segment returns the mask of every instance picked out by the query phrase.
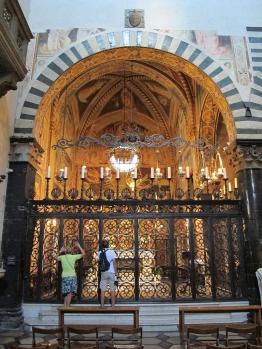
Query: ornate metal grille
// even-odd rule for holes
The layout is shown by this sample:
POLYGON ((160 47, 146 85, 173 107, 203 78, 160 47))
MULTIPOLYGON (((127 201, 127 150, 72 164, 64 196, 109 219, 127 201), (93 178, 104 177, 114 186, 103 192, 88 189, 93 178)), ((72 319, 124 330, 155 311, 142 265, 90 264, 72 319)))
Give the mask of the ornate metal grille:
POLYGON ((97 302, 98 297, 99 275, 94 254, 103 238, 109 239, 111 246, 116 252, 118 257, 119 281, 117 296, 119 302, 142 301, 155 301, 217 299, 235 299, 245 296, 245 274, 243 256, 244 241, 243 224, 239 201, 201 201, 149 200, 109 201, 100 200, 94 201, 45 200, 29 202, 28 249, 25 289, 25 300, 35 302, 54 302, 61 301, 60 291, 61 273, 60 267, 55 257, 63 243, 72 244, 78 239, 84 246, 87 255, 77 264, 78 288, 77 302, 97 302))

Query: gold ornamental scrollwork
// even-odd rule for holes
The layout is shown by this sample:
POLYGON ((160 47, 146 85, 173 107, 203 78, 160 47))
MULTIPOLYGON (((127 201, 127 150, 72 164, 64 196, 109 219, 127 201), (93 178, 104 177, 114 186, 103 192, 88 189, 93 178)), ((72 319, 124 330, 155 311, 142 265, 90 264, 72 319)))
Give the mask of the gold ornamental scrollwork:
MULTIPOLYGON (((236 137, 236 131, 232 113, 226 100, 216 84, 201 70, 190 62, 187 61, 173 54, 154 49, 144 48, 132 48, 121 48, 113 49, 94 54, 75 64, 62 74, 51 86, 41 101, 36 119, 37 121, 42 118, 45 113, 47 107, 55 96, 68 85, 78 76, 80 76, 90 70, 97 66, 105 63, 109 61, 130 60, 139 60, 155 62, 163 62, 163 64, 176 71, 180 71, 194 79, 214 96, 216 96, 216 103, 223 115, 230 138, 230 142, 234 141, 236 137)), ((37 138, 36 131, 34 133, 37 138)))

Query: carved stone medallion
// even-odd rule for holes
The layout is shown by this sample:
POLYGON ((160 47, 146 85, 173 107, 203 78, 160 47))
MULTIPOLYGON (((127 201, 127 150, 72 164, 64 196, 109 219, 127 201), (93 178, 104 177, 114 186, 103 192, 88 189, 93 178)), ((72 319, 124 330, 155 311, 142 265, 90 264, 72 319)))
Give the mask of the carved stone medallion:
POLYGON ((125 28, 135 28, 133 27, 139 28, 143 28, 145 27, 144 18, 144 10, 140 9, 126 9, 125 12, 125 28))

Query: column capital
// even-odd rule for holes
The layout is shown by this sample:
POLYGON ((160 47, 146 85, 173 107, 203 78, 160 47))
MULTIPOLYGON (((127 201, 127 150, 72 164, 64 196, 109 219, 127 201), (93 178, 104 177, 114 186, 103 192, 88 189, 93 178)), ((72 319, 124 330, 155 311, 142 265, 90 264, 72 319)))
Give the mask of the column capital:
POLYGON ((10 161, 15 162, 27 162, 31 164, 37 171, 39 168, 44 151, 43 149, 35 139, 36 138, 30 137, 20 137, 14 136, 10 138, 10 161))
POLYGON ((255 169, 257 168, 262 169, 262 140, 237 140, 229 145, 226 150, 226 152, 229 157, 230 164, 235 168, 237 172, 244 169, 255 169))

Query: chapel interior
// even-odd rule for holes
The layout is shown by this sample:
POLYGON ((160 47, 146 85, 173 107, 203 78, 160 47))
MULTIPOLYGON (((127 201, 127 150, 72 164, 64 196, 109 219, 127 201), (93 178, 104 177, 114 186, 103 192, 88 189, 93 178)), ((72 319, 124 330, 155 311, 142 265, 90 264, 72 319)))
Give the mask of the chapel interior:
POLYGON ((139 334, 135 348, 189 348, 199 334, 212 334, 213 344, 229 346, 230 330, 252 335, 243 337, 249 349, 260 349, 262 344, 261 327, 262 199, 261 195, 262 169, 262 57, 261 3, 251 0, 248 7, 242 2, 202 2, 199 7, 191 0, 186 4, 171 0, 157 1, 150 4, 143 0, 139 6, 132 0, 123 3, 113 0, 109 7, 100 1, 90 2, 60 0, 55 4, 50 0, 0 0, 0 323, 0 345, 10 349, 14 343, 36 347, 34 327, 39 327, 45 337, 42 344, 52 345, 50 339, 55 339, 55 348, 61 348, 55 329, 62 333, 63 347, 70 346, 70 325, 75 334, 87 335, 83 331, 91 328, 96 337, 90 348, 117 348, 114 339, 114 326, 133 330, 124 334, 139 334), (78 241, 86 252, 82 259, 75 264, 77 289, 70 307, 63 307, 61 264, 56 257, 63 246, 74 249, 78 241), (95 256, 106 239, 117 256, 116 308, 110 304, 110 289, 106 289, 106 305, 101 307, 101 273, 95 256))

